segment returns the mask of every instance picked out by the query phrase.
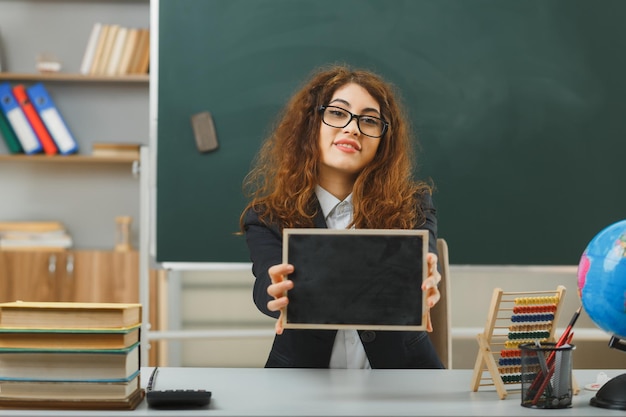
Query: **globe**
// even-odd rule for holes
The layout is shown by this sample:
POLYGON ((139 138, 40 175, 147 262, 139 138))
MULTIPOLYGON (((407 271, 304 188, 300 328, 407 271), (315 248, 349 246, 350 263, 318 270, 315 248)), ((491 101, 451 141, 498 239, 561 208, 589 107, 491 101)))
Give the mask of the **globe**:
MULTIPOLYGON (((613 342, 626 338, 626 219, 610 225, 599 232, 589 243, 583 252, 579 262, 577 274, 577 282, 578 292, 584 309, 595 324, 600 328, 612 335, 610 346, 614 346, 621 350, 625 350, 622 345, 613 342)), ((626 373, 607 382, 590 401, 590 404, 597 407, 626 410, 626 373)))
POLYGON ((578 291, 584 309, 594 323, 603 330, 620 338, 626 339, 626 220, 622 220, 603 229, 588 244, 581 257, 578 268, 578 291))

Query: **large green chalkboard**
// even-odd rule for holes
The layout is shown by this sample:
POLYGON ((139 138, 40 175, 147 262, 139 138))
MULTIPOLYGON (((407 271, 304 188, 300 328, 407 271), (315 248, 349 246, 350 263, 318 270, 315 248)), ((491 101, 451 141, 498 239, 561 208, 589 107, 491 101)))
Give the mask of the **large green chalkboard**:
POLYGON ((587 242, 603 227, 626 217, 625 167, 626 141, 626 1, 618 0, 246 0, 159 0, 158 109, 156 227, 157 262, 249 262, 244 238, 236 235, 239 215, 245 203, 241 190, 242 179, 281 107, 314 67, 337 61, 377 71, 400 88, 421 142, 418 177, 432 178, 437 188, 434 198, 439 211, 440 235, 448 240, 453 264, 576 264, 587 242), (201 154, 196 149, 189 116, 203 110, 212 112, 220 146, 217 151, 201 154))

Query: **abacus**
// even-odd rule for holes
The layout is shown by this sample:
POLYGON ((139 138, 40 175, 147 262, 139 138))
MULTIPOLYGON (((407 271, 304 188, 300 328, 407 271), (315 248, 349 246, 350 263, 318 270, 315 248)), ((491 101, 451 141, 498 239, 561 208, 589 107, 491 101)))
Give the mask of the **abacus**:
POLYGON ((548 342, 554 342, 556 327, 565 293, 565 286, 558 286, 556 290, 523 292, 506 292, 499 288, 494 289, 486 325, 484 332, 477 335, 479 349, 474 369, 471 388, 475 392, 482 386, 494 386, 500 398, 505 399, 507 395, 507 389, 504 385, 518 385, 509 389, 521 390, 521 355, 519 347, 523 343, 548 342))

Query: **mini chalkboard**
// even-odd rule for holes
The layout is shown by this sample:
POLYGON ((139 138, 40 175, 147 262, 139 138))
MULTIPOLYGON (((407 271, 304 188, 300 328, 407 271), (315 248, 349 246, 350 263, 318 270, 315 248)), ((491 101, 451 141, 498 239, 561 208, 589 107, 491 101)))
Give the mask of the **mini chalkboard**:
POLYGON ((293 289, 288 291, 289 303, 283 315, 283 327, 288 328, 404 330, 425 330, 427 307, 421 284, 428 274, 425 262, 428 246, 428 232, 423 230, 353 229, 283 229, 283 261, 294 265, 294 271, 289 277, 294 283, 293 289))

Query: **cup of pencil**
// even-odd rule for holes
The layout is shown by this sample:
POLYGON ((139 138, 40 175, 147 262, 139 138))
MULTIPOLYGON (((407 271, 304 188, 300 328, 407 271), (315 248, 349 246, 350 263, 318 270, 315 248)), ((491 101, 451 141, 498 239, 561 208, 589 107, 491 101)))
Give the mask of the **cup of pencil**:
POLYGON ((542 343, 537 342, 520 345, 521 355, 521 377, 522 387, 521 392, 522 398, 521 405, 525 407, 543 409, 569 408, 572 404, 573 389, 572 382, 572 354, 575 346, 570 344, 542 343))

